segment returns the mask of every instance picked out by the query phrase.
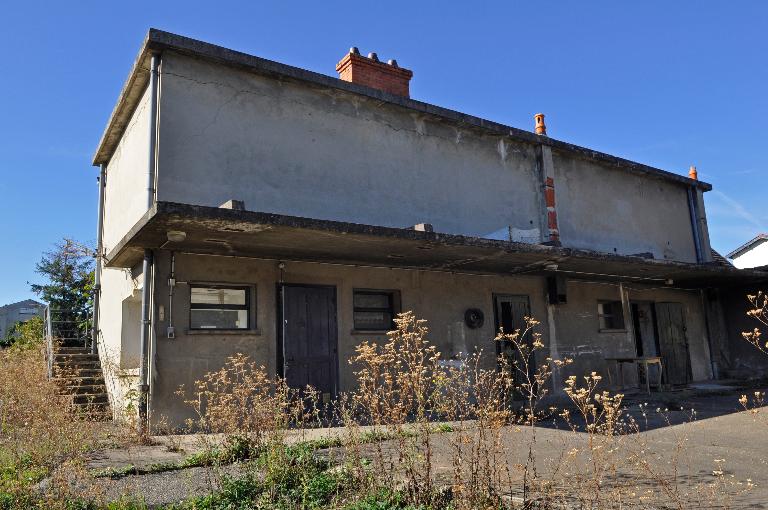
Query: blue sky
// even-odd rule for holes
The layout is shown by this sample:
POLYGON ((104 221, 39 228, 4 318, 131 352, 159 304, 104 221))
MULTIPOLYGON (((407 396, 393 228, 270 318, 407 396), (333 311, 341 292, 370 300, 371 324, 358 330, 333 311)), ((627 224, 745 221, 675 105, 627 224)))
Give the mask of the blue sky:
POLYGON ((334 76, 334 65, 352 44, 414 70, 412 97, 525 129, 533 129, 533 113, 545 112, 550 136, 683 174, 691 164, 698 165, 700 178, 715 186, 705 197, 713 246, 724 254, 768 227, 768 150, 768 36, 768 3, 696 1, 590 2, 398 2, 194 2, 180 2, 128 2, 112 8, 113 2, 6 2, 0 20, 0 44, 5 49, 0 84, 0 222, 2 237, 0 256, 0 304, 31 297, 27 282, 37 280, 33 267, 43 251, 64 236, 88 242, 95 240, 96 172, 90 159, 145 33, 152 26, 334 76))

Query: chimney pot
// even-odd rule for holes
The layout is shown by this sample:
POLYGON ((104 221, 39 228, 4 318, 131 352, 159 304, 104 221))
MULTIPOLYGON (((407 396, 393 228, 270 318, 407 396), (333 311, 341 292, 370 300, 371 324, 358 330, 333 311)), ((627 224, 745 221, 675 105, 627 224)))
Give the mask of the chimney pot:
POLYGON ((698 180, 697 170, 695 166, 690 166, 690 167, 688 175, 690 179, 697 180, 698 180))
POLYGON ((547 136, 546 125, 544 119, 545 115, 542 113, 538 113, 534 115, 535 121, 535 134, 547 136))
POLYGON ((368 53, 368 59, 361 55, 358 49, 353 47, 335 67, 341 80, 377 89, 387 93, 400 96, 409 97, 409 84, 413 74, 411 70, 400 68, 396 60, 391 58, 387 63, 379 61, 378 57, 375 52, 368 53))

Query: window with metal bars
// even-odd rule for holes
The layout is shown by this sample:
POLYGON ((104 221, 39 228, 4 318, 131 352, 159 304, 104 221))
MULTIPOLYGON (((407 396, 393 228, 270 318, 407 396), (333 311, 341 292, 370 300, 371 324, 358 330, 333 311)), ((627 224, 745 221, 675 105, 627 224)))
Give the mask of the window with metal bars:
POLYGON ((391 290, 356 289, 354 293, 353 303, 354 307, 353 314, 354 329, 358 331, 387 331, 395 328, 394 321, 394 317, 399 311, 400 302, 399 295, 399 291, 391 290))

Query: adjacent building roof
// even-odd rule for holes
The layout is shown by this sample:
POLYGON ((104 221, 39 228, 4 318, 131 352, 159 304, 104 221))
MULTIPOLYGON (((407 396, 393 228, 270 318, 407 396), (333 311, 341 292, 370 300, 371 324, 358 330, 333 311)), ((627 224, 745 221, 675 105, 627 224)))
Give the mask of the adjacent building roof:
POLYGON ((768 240, 768 234, 764 233, 760 233, 754 238, 734 250, 727 255, 727 258, 732 259, 739 256, 748 251, 768 240))
POLYGON ((713 249, 710 249, 712 256, 713 262, 719 265, 729 267, 733 267, 733 265, 727 258, 722 256, 720 253, 713 249))
POLYGON ((170 50, 194 57, 284 80, 304 83, 311 86, 335 89, 368 97, 403 108, 436 117, 448 122, 482 130, 528 143, 549 145, 553 148, 583 159, 591 160, 616 169, 655 177, 697 187, 705 191, 712 190, 710 184, 670 172, 509 126, 405 97, 395 95, 321 74, 254 56, 186 37, 150 28, 109 120, 93 159, 93 165, 99 165, 109 161, 148 82, 149 76, 149 62, 152 53, 170 50))
POLYGON ((0 306, 0 308, 9 308, 23 306, 35 306, 39 307, 44 305, 41 303, 32 299, 24 300, 0 306))

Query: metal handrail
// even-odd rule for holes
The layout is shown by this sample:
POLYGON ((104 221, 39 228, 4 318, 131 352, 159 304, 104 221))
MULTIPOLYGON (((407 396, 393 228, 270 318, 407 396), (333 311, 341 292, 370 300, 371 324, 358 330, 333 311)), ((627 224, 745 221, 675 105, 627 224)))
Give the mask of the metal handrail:
POLYGON ((50 379, 53 377, 53 338, 51 324, 51 318, 50 307, 46 306, 45 313, 45 329, 46 351, 47 373, 47 378, 50 379))
POLYGON ((45 335, 47 370, 47 375, 49 379, 53 377, 54 343, 69 344, 73 344, 87 348, 91 347, 91 335, 92 317, 90 313, 85 319, 84 324, 83 321, 73 319, 53 320, 56 318, 64 317, 73 315, 70 310, 56 309, 47 306, 45 310, 45 335))

